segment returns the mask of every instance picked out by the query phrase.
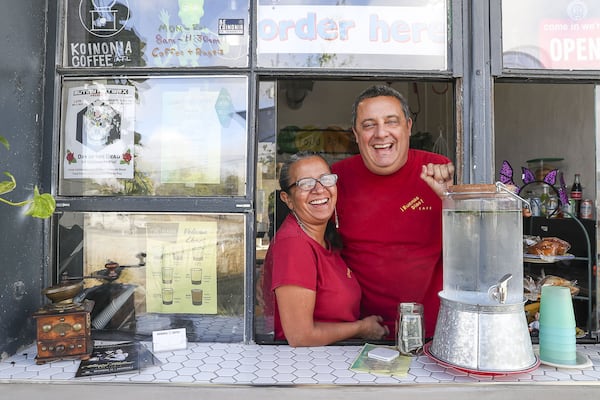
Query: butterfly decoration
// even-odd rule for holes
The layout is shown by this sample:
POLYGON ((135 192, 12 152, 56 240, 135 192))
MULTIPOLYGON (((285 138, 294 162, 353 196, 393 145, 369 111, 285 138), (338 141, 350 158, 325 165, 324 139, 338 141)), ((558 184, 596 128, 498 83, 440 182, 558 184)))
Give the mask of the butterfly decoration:
MULTIPOLYGON (((554 169, 547 173, 543 178, 542 182, 554 187, 555 187, 558 176, 559 180, 559 184, 558 191, 560 204, 564 204, 568 203, 568 199, 566 187, 563 175, 561 172, 559 176, 559 169, 554 169)), ((515 184, 513 176, 513 169, 508 161, 503 160, 499 175, 499 179, 503 184, 516 186, 519 192, 520 192, 522 188, 515 184)), ((528 168, 522 166, 522 179, 524 186, 537 181, 533 172, 528 168)))
POLYGON ((558 189, 559 197, 561 204, 568 204, 569 202, 566 186, 564 178, 564 176, 561 172, 559 179, 560 184, 558 189))
POLYGON ((508 162, 509 161, 504 160, 502 164, 502 165, 499 176, 500 182, 504 183, 503 184, 516 186, 516 185, 513 180, 513 170, 511 166, 508 162))
POLYGON ((525 167, 522 167, 522 179, 525 184, 528 184, 533 182, 536 180, 534 175, 532 171, 529 169, 525 167))

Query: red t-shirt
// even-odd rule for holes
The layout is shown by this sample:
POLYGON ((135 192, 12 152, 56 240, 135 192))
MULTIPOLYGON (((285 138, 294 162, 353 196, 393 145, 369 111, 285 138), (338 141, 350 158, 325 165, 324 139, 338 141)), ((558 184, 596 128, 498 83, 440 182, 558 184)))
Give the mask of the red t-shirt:
POLYGON ((376 175, 366 168, 360 154, 334 164, 332 170, 339 176, 337 209, 340 233, 344 244, 342 256, 359 281, 362 291, 361 317, 375 314, 382 315, 392 334, 394 334, 397 315, 397 307, 400 302, 418 302, 424 305, 426 336, 433 336, 439 308, 438 292, 442 290, 442 232, 441 199, 420 177, 422 166, 430 162, 440 164, 450 162, 447 158, 437 154, 410 149, 406 165, 392 175, 376 175))
MULTIPOLYGON (((268 250, 265 259, 265 277, 266 283, 270 282, 271 290, 283 285, 295 285, 315 291, 316 295, 314 314, 314 320, 322 322, 348 322, 355 321, 359 318, 361 293, 359 284, 354 276, 350 271, 338 251, 326 249, 307 235, 299 226, 291 213, 283 222, 268 250)), ((274 314, 275 340, 286 340, 281 324, 275 296, 273 296, 274 314)))

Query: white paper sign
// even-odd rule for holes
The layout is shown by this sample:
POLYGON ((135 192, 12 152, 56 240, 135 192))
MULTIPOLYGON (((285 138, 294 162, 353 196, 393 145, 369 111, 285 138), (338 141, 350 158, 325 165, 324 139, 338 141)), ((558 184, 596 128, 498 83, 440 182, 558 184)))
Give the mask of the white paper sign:
POLYGON ((154 352, 169 351, 187 349, 187 343, 186 328, 179 328, 181 329, 176 329, 156 331, 152 331, 153 350, 154 352))

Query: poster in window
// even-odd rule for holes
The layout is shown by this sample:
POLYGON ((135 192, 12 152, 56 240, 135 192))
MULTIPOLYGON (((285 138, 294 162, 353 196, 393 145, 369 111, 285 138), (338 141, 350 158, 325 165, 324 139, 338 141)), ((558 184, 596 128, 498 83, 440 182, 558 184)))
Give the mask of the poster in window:
POLYGON ((133 178, 134 168, 134 132, 135 90, 132 86, 124 85, 85 85, 69 89, 67 103, 65 123, 63 168, 65 179, 101 178, 122 178, 129 179, 133 178))
POLYGON ((217 238, 217 221, 205 221, 203 222, 156 223, 148 224, 146 278, 146 312, 157 313, 217 314, 217 275, 216 260, 217 238))
POLYGON ((246 67, 248 63, 248 24, 249 0, 69 0, 67 11, 67 31, 65 49, 65 66, 77 68, 148 67, 191 67, 214 66, 246 67))

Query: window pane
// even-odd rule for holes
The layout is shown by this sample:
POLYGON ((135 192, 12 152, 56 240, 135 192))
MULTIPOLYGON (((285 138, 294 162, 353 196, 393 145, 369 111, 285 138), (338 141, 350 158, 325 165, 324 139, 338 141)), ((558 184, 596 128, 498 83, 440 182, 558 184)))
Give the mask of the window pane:
POLYGON ((390 69, 399 70, 447 70, 448 28, 448 9, 446 0, 345 0, 289 0, 285 1, 259 0, 257 24, 257 59, 259 67, 288 68, 390 69))
POLYGON ((258 343, 274 343, 273 296, 269 279, 264 272, 264 261, 269 244, 289 212, 287 205, 280 199, 279 170, 292 154, 302 151, 313 151, 323 156, 330 164, 358 153, 358 148, 352 129, 352 107, 356 97, 367 88, 375 84, 388 84, 406 96, 413 119, 410 147, 442 154, 454 160, 456 144, 454 114, 454 87, 451 81, 376 81, 344 80, 298 78, 259 81, 258 92, 259 109, 257 129, 258 141, 256 208, 256 260, 255 269, 256 285, 254 329, 255 339, 258 343), (323 112, 323 99, 336 99, 327 103, 327 112, 323 112))
POLYGON ((76 301, 91 300, 95 302, 91 317, 93 329, 111 334, 122 331, 142 335, 151 335, 152 331, 174 328, 186 328, 189 340, 200 341, 238 342, 243 340, 245 216, 228 214, 138 214, 116 213, 77 213, 67 212, 60 216, 58 232, 58 277, 63 280, 80 280, 84 276, 85 290, 76 301))
POLYGON ((220 196, 245 195, 247 137, 247 77, 210 76, 206 77, 166 77, 72 80, 63 82, 61 153, 59 195, 132 196, 220 196))
POLYGON ((264 261, 270 241, 273 237, 276 225, 275 216, 275 206, 278 194, 278 187, 276 161, 277 154, 276 137, 276 83, 272 81, 264 81, 259 83, 258 151, 257 168, 256 213, 256 249, 255 282, 254 333, 256 342, 272 341, 274 329, 273 320, 273 299, 269 283, 264 280, 264 261))
POLYGON ((244 67, 248 66, 249 20, 249 0, 67 0, 67 7, 65 52, 63 66, 78 68, 146 67, 211 67, 215 66, 244 67))
POLYGON ((600 69, 600 2, 579 0, 555 0, 551 1, 537 0, 520 1, 516 0, 502 0, 502 9, 503 67, 508 68, 570 70, 600 69))

